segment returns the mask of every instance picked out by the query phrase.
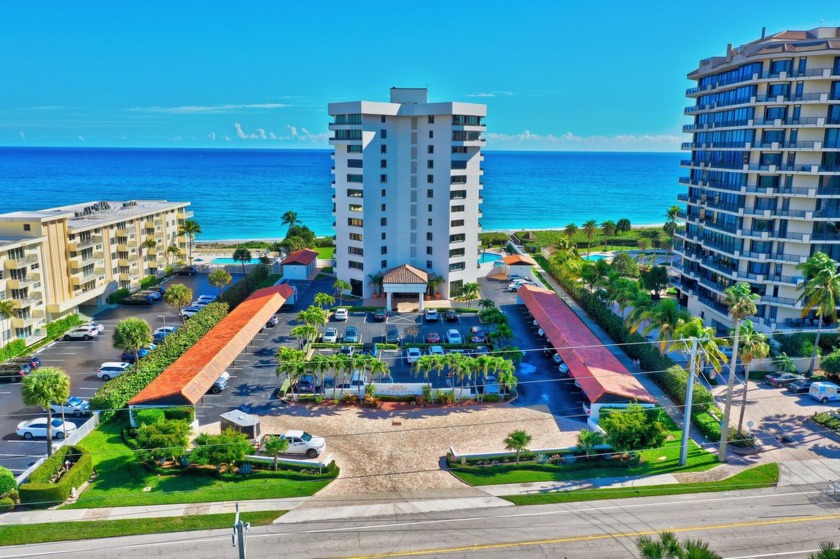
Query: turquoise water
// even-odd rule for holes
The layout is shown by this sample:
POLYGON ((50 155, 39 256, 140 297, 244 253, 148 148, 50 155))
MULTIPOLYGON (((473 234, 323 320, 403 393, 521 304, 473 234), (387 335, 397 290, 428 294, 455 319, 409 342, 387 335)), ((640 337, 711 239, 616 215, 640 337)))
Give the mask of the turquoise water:
POLYGON ((231 258, 215 258, 210 262, 213 264, 241 264, 240 262, 235 260, 231 258))
POLYGON ((503 258, 501 255, 493 253, 485 253, 480 256, 477 263, 481 264, 493 262, 501 260, 503 258))
POLYGON ((603 260, 607 258, 608 257, 600 254, 593 254, 591 255, 585 255, 582 257, 584 260, 593 261, 599 261, 603 260))

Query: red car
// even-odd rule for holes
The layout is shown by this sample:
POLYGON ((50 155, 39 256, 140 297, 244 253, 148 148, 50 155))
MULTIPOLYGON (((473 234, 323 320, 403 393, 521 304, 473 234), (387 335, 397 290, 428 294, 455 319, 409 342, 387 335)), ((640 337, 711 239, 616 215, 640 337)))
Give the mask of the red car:
POLYGON ((440 334, 436 332, 429 332, 426 337, 426 343, 439 343, 441 340, 440 334))

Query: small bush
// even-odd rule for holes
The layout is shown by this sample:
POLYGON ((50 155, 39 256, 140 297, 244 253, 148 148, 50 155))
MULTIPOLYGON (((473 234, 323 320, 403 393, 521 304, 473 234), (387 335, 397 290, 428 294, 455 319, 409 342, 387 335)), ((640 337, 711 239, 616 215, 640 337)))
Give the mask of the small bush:
POLYGON ((166 408, 162 410, 166 420, 180 420, 191 424, 195 418, 195 408, 191 406, 183 406, 179 407, 166 408))
POLYGON ((244 278, 227 288, 220 299, 220 301, 228 304, 231 310, 237 306, 249 296, 254 291, 261 282, 269 276, 269 271, 268 267, 262 264, 257 264, 247 275, 247 284, 244 278))
POLYGON ((152 425, 164 420, 164 413, 162 409, 154 408, 148 409, 141 409, 134 412, 135 421, 138 427, 141 427, 145 425, 152 425))
POLYGON ((82 323, 81 317, 77 314, 72 314, 60 319, 46 324, 47 336, 51 338, 55 338, 63 334, 72 328, 82 323))
POLYGON ((140 282, 140 286, 141 290, 160 284, 165 278, 163 277, 158 277, 153 275, 149 275, 143 278, 142 278, 140 282))
POLYGON ((4 467, 0 466, 0 497, 4 496, 8 493, 13 490, 17 487, 16 479, 11 471, 4 467))
POLYGON ((0 514, 10 511, 14 509, 15 505, 14 501, 9 497, 0 498, 0 514))
POLYGON ((693 415, 693 423, 706 438, 713 442, 719 442, 721 437, 720 421, 713 417, 708 412, 704 412, 693 415))
POLYGON ((10 359, 23 354, 28 350, 25 341, 22 339, 15 339, 0 349, 0 362, 10 359))
POLYGON ((119 304, 122 300, 126 298, 130 295, 130 291, 126 288, 120 288, 108 295, 107 303, 112 304, 119 304))

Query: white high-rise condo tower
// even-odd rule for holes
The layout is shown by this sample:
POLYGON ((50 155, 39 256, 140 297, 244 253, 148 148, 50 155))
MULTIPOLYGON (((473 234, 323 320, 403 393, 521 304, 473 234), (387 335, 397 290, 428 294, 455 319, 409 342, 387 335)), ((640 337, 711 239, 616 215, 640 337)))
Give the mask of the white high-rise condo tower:
POLYGON ((392 296, 418 297, 421 308, 423 294, 431 291, 456 296, 464 284, 477 281, 482 159, 485 105, 452 102, 428 103, 426 89, 391 88, 390 102, 353 101, 329 104, 329 113, 335 120, 329 125, 333 135, 330 142, 334 147, 334 208, 336 239, 336 277, 350 283, 354 294, 366 297, 384 291, 390 301, 392 296))
POLYGON ((679 180, 689 188, 678 200, 687 203, 685 227, 677 230, 677 244, 680 298, 690 311, 721 329, 732 327, 723 300, 723 290, 737 282, 748 282, 761 297, 754 322, 761 331, 815 326, 815 317, 801 318, 802 306, 799 300, 803 278, 797 266, 818 250, 840 260, 840 28, 821 27, 807 31, 787 31, 765 37, 734 49, 728 45, 726 55, 701 60, 699 68, 687 75, 698 84, 685 93, 695 103, 684 110, 694 121, 683 128, 693 139, 682 147, 692 153, 682 164, 689 174, 679 180))

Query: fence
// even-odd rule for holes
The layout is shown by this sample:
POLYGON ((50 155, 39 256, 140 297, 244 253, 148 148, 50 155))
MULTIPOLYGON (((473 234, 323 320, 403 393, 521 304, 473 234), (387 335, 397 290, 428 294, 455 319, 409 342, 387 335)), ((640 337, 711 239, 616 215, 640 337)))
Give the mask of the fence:
MULTIPOLYGON (((468 460, 477 459, 510 458, 515 457, 517 453, 510 451, 505 451, 486 453, 459 453, 452 447, 450 447, 449 453, 453 461, 458 461, 462 464, 466 464, 468 460)), ((575 445, 570 447, 539 449, 527 449, 527 452, 535 455, 540 454, 544 454, 550 456, 556 454, 563 454, 579 452, 579 448, 575 445)), ((612 447, 608 443, 594 446, 593 451, 611 451, 612 447)))
MULTIPOLYGON (((329 454, 323 460, 301 460, 285 458, 278 458, 278 464, 285 464, 306 467, 318 467, 320 473, 332 463, 334 462, 333 454, 329 454)), ((274 459, 272 456, 256 455, 247 455, 245 458, 246 461, 273 463, 274 459)))
MULTIPOLYGON (((99 412, 94 412, 91 416, 85 423, 78 427, 72 435, 58 442, 53 441, 53 449, 54 451, 65 445, 74 445, 81 441, 84 437, 94 430, 99 424, 99 412)), ((25 482, 32 473, 46 460, 47 456, 45 454, 22 473, 16 477, 18 486, 25 482)))

